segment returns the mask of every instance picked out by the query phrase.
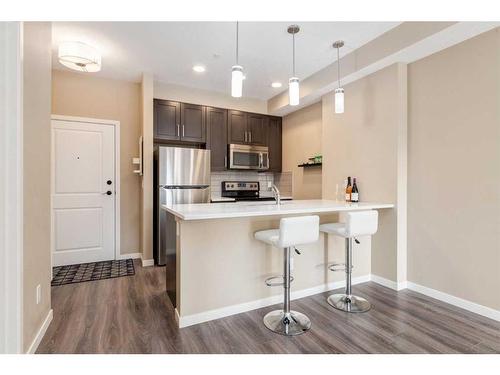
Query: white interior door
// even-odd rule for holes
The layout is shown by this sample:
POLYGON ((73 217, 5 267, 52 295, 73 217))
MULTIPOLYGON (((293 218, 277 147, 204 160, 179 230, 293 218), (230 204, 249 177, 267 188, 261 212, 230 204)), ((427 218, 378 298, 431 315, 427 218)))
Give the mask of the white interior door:
POLYGON ((115 259, 115 254, 115 129, 113 125, 72 121, 52 120, 52 246, 54 266, 91 262, 115 259))

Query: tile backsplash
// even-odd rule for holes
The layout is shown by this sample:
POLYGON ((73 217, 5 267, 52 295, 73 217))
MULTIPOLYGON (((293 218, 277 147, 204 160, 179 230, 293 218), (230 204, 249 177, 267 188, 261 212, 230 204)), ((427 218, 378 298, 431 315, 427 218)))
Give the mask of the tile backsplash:
POLYGON ((271 183, 275 183, 280 191, 282 196, 292 196, 292 172, 275 173, 269 172, 237 171, 226 171, 222 172, 211 172, 211 195, 213 199, 217 198, 221 196, 221 181, 258 181, 260 186, 260 195, 263 196, 270 195, 270 191, 267 187, 269 182, 271 183))

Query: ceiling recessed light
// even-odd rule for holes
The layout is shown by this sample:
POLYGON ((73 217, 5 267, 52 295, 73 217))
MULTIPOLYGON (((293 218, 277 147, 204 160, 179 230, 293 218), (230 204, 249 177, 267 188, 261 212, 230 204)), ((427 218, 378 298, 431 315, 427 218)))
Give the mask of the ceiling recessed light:
POLYGON ((278 88, 282 87, 282 83, 280 82, 274 82, 270 85, 274 88, 278 88))
POLYGON ((200 65, 196 65, 192 67, 195 72, 201 73, 206 71, 204 70, 206 70, 204 66, 200 65))

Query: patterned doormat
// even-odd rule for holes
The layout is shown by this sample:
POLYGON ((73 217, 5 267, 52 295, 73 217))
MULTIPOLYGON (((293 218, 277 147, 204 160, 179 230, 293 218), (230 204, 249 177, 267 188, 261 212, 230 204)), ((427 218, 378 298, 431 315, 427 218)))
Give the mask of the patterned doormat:
POLYGON ((54 286, 91 281, 114 278, 125 276, 131 276, 135 274, 134 264, 132 259, 126 259, 122 260, 118 260, 95 262, 72 265, 53 267, 53 279, 51 285, 54 286))

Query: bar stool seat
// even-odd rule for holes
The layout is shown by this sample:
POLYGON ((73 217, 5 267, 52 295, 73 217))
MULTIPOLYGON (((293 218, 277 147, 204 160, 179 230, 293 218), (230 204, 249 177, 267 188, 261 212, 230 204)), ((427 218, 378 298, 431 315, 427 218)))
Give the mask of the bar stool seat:
MULTIPOLYGON (((299 312, 290 309, 290 284, 292 280, 290 262, 292 248, 296 251, 295 246, 316 242, 319 237, 319 216, 304 216, 298 217, 281 218, 280 222, 280 228, 255 232, 254 237, 258 240, 284 251, 283 262, 284 271, 283 276, 283 283, 278 285, 283 285, 284 293, 284 298, 283 309, 272 311, 264 316, 263 321, 266 327, 276 333, 289 336, 298 335, 303 333, 310 329, 311 323, 307 316, 299 312)), ((267 286, 273 286, 273 284, 266 281, 267 286)))
MULTIPOLYGON (((365 299, 352 294, 352 285, 351 281, 352 271, 352 261, 353 239, 358 243, 360 242, 354 237, 372 235, 376 233, 378 228, 378 212, 373 210, 368 211, 345 212, 341 217, 344 222, 324 224, 320 225, 320 231, 326 233, 338 236, 345 239, 346 247, 345 261, 346 285, 345 293, 329 295, 327 302, 335 308, 349 313, 365 312, 371 309, 371 304, 365 299)), ((334 272, 339 269, 329 268, 334 272)))
POLYGON ((270 230, 265 230, 256 232, 254 235, 257 240, 261 241, 270 245, 278 247, 279 239, 279 230, 277 229, 272 229, 270 230))

